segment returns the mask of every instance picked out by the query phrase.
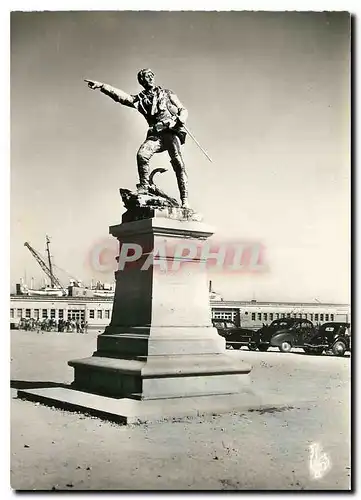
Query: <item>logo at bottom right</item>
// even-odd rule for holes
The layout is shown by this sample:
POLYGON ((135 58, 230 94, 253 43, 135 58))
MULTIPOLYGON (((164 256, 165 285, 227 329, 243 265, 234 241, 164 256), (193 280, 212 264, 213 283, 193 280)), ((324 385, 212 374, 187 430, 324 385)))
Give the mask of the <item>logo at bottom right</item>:
POLYGON ((310 453, 309 458, 309 468, 312 479, 320 479, 330 470, 331 466, 331 461, 329 455, 324 451, 319 443, 312 443, 309 448, 310 453))

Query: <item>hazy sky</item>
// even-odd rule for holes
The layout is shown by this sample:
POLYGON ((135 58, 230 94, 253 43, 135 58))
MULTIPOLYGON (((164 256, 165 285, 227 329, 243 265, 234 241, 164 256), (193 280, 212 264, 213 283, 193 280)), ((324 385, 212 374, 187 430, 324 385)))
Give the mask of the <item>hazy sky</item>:
MULTIPOLYGON (((105 82, 134 94, 140 90, 136 76, 140 68, 149 67, 155 71, 157 83, 175 91, 189 111, 189 127, 214 160, 211 165, 188 137, 184 150, 189 179, 191 207, 204 214, 205 221, 215 227, 217 239, 227 238, 263 242, 269 271, 260 275, 212 276, 214 288, 230 299, 349 301, 350 276, 350 34, 348 13, 179 12, 64 12, 16 13, 11 14, 11 280, 14 284, 22 276, 43 278, 42 271, 23 244, 26 240, 44 254, 45 233, 51 235, 55 264, 87 282, 93 277, 111 281, 112 274, 98 275, 89 263, 89 255, 99 240, 108 237, 108 226, 119 222, 123 211, 118 187, 134 188, 137 181, 136 152, 148 129, 144 118, 134 110, 118 105, 102 94, 88 89, 82 79, 91 78, 105 82)), ((170 168, 158 182, 162 188, 177 196, 175 178, 165 153, 153 157, 152 166, 170 168)))

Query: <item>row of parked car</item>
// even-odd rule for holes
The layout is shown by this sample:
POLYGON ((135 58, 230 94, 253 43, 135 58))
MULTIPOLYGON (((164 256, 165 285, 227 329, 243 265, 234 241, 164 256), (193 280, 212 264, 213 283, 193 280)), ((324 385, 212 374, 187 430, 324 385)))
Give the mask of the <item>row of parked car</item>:
POLYGON ((271 347, 278 347, 281 352, 287 353, 291 351, 293 347, 301 347, 308 354, 314 354, 319 355, 326 351, 330 351, 337 356, 343 356, 345 352, 351 350, 351 338, 350 323, 340 322, 331 322, 316 326, 310 321, 305 319, 288 318, 284 318, 273 321, 270 325, 265 325, 256 331, 236 326, 232 321, 213 319, 213 326, 216 327, 219 334, 226 339, 226 346, 229 348, 239 349, 243 346, 247 346, 251 350, 267 351, 271 347))

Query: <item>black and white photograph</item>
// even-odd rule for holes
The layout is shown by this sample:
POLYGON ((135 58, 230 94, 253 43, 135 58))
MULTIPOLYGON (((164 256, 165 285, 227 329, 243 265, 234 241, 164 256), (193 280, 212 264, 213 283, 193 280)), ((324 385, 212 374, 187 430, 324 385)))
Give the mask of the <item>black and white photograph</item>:
POLYGON ((10 201, 10 297, 5 316, 10 318, 10 488, 14 491, 130 492, 317 491, 351 491, 351 362, 352 340, 351 301, 351 68, 352 12, 337 10, 121 10, 10 10, 10 201))

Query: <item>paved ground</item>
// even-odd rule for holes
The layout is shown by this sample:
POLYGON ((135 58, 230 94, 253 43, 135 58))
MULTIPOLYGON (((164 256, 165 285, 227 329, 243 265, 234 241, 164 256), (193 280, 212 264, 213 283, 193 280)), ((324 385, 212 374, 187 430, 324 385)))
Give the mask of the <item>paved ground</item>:
POLYGON ((16 399, 16 388, 37 387, 51 383, 68 383, 72 381, 73 370, 67 366, 68 359, 88 356, 95 350, 97 332, 81 335, 12 331, 11 336, 11 375, 12 385, 11 422, 11 487, 18 490, 200 490, 283 489, 296 490, 350 489, 350 357, 338 358, 331 356, 307 356, 298 351, 288 354, 272 352, 229 351, 230 355, 242 358, 253 365, 253 389, 291 396, 295 401, 293 407, 279 411, 237 413, 178 422, 126 427, 16 399), (314 451, 315 444, 321 448, 311 460, 310 445, 314 451), (323 461, 326 471, 322 471, 322 458, 328 457, 323 461), (310 474, 310 462, 314 472, 310 474))

